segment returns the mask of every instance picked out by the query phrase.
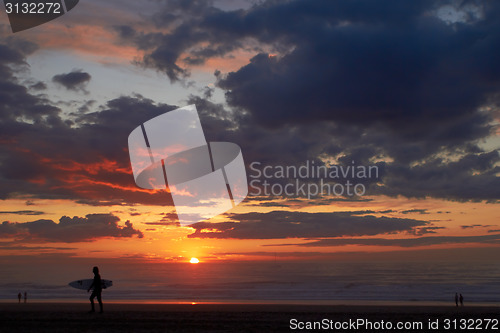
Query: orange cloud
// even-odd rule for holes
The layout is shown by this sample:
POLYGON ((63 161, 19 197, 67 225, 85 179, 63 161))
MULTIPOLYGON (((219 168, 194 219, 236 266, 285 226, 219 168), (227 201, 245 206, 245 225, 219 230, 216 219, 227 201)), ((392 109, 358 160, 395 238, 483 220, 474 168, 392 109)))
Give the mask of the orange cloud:
POLYGON ((129 63, 136 58, 143 56, 143 53, 133 46, 123 45, 119 45, 117 35, 109 26, 105 25, 94 24, 91 22, 73 25, 65 25, 56 20, 52 23, 45 24, 41 26, 31 30, 22 37, 37 44, 40 48, 45 50, 49 49, 69 51, 82 57, 91 59, 100 63, 129 63))

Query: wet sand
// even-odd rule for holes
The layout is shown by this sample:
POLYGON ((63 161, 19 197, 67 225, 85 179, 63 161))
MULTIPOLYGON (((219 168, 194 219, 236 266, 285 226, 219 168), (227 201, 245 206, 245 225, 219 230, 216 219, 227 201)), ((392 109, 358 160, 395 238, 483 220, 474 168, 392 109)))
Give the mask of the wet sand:
MULTIPOLYGON (((7 332, 282 332, 299 331, 299 322, 306 326, 308 322, 336 323, 363 320, 373 323, 390 322, 394 325, 398 322, 422 322, 422 329, 408 330, 390 330, 397 332, 428 332, 445 331, 443 326, 446 319, 457 321, 471 319, 498 319, 500 315, 500 306, 467 306, 463 307, 418 305, 408 306, 382 305, 332 305, 314 305, 240 304, 123 304, 105 303, 104 314, 86 312, 90 309, 89 303, 77 303, 29 303, 25 304, 7 303, 0 304, 0 332, 7 332), (439 330, 428 329, 429 321, 439 322, 439 330), (297 325, 290 325, 293 318, 297 325)), ((357 332, 385 331, 383 330, 371 330, 364 326, 359 326, 357 332)), ((330 326, 332 332, 347 331, 330 326)), ((461 331, 450 328, 448 332, 461 331)), ((500 332, 500 327, 493 331, 500 332)))

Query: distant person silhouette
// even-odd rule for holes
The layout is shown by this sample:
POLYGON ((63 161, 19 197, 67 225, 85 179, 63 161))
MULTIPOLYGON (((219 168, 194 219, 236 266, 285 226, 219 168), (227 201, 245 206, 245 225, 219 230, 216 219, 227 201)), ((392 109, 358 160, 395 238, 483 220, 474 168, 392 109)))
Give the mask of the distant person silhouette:
POLYGON ((455 302, 457 307, 458 307, 459 297, 457 292, 455 295, 455 302))
POLYGON ((22 294, 20 293, 18 293, 18 302, 21 303, 22 294))
POLYGON ((24 303, 28 302, 27 301, 27 292, 24 292, 24 303))
POLYGON ((102 293, 102 287, 100 273, 99 275, 99 270, 97 266, 93 267, 94 278, 92 283, 88 290, 88 292, 93 288, 92 294, 91 295, 89 299, 90 299, 91 305, 91 311, 89 312, 95 312, 94 302, 94 298, 98 297, 97 298, 100 308, 100 313, 103 313, 103 307, 101 295, 102 293))
POLYGON ((465 305, 463 304, 464 298, 462 295, 463 294, 460 294, 460 298, 459 296, 461 306, 465 305))

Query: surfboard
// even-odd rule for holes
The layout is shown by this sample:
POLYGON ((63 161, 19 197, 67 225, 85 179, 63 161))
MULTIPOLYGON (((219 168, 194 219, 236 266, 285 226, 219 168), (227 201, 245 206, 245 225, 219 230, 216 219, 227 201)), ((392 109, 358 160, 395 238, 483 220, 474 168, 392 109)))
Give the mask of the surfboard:
MULTIPOLYGON (((83 280, 78 280, 70 282, 68 285, 74 288, 84 290, 88 290, 91 285, 92 285, 93 281, 93 279, 81 279, 83 280)), ((112 286, 113 284, 111 280, 101 279, 102 290, 112 286)))

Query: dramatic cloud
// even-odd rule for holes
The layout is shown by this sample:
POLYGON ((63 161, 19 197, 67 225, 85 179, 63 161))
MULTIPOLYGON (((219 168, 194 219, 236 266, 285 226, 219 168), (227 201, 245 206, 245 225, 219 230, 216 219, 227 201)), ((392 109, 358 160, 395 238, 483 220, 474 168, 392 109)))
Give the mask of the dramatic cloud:
MULTIPOLYGON (((0 84, 2 88, 0 92, 0 142, 2 145, 16 143, 15 136, 21 132, 26 131, 28 126, 22 126, 29 122, 35 125, 43 121, 54 123, 60 120, 58 118, 59 109, 49 104, 47 100, 42 97, 37 97, 28 93, 28 89, 24 86, 19 84, 15 76, 18 73, 26 69, 26 57, 37 49, 37 45, 19 39, 8 38, 3 45, 0 42, 0 84), (25 122, 19 122, 20 118, 25 122)), ((0 163, 4 162, 4 158, 0 157, 0 163)))
POLYGON ((470 236, 440 236, 415 238, 395 239, 374 238, 370 239, 322 239, 300 244, 280 244, 283 245, 294 245, 306 247, 324 247, 350 245, 384 246, 413 247, 427 246, 445 244, 485 243, 497 243, 500 239, 500 234, 494 234, 492 235, 470 236))
POLYGON ((277 163, 268 150, 290 153, 279 157, 297 163, 320 157, 335 159, 346 166, 351 162, 369 164, 374 160, 382 160, 381 169, 382 187, 371 186, 369 193, 394 196, 423 197, 429 196, 457 200, 498 200, 498 165, 500 157, 496 149, 478 147, 478 142, 495 134, 494 118, 498 118, 498 98, 500 90, 500 66, 493 55, 500 49, 500 27, 496 19, 500 6, 494 3, 435 1, 404 2, 380 1, 375 5, 370 1, 341 1, 321 2, 297 0, 293 1, 264 1, 246 10, 225 11, 206 2, 191 2, 183 5, 177 1, 167 1, 163 11, 155 15, 153 20, 159 28, 167 28, 168 32, 142 32, 131 26, 116 27, 123 41, 134 44, 146 53, 142 64, 166 73, 173 82, 189 75, 189 68, 217 57, 232 56, 236 49, 256 53, 248 64, 231 73, 215 72, 218 87, 224 90, 227 102, 240 112, 236 121, 238 142, 251 142, 244 152, 260 161, 277 163), (455 19, 443 15, 443 6, 453 7, 456 12, 455 19))
POLYGON ((70 199, 92 205, 118 205, 140 203, 170 205, 171 200, 165 191, 145 191, 136 187, 132 176, 127 149, 127 138, 133 128, 147 120, 176 107, 165 105, 158 105, 140 96, 123 97, 108 101, 106 105, 92 112, 73 115, 72 120, 62 116, 62 111, 42 95, 33 95, 15 79, 15 74, 24 68, 26 54, 22 52, 27 46, 18 42, 8 46, 0 44, 0 83, 3 87, 0 98, 0 199, 15 198, 70 199), (19 48, 12 48, 19 44, 19 48))
MULTIPOLYGON (((248 48, 246 40, 252 39, 263 45, 273 44, 279 56, 271 56, 266 53, 257 54, 248 65, 226 75, 220 74, 218 85, 225 90, 229 104, 249 110, 258 123, 268 126, 279 127, 283 125, 327 120, 340 123, 368 126, 382 125, 406 141, 427 137, 444 144, 457 140, 474 140, 490 133, 487 114, 476 111, 500 90, 500 67, 492 55, 497 50, 500 33, 496 16, 500 9, 496 4, 476 4, 481 15, 452 24, 435 14, 441 6, 448 5, 449 1, 421 1, 417 3, 380 1, 375 5, 370 1, 346 1, 320 2, 298 0, 294 1, 266 1, 247 10, 224 11, 211 6, 209 2, 193 2, 187 5, 174 1, 167 1, 163 13, 156 14, 155 19, 158 26, 170 26, 169 33, 140 33, 130 26, 117 27, 121 37, 148 51, 143 60, 144 65, 163 71, 174 81, 187 75, 189 70, 182 65, 202 64, 208 59, 229 54, 236 49, 248 48), (428 123, 439 122, 439 126, 429 131, 428 123)), ((457 11, 465 10, 458 5, 457 11)))
POLYGON ((141 231, 134 229, 131 221, 126 221, 124 226, 119 226, 120 219, 112 214, 90 214, 85 217, 74 217, 62 216, 58 223, 51 220, 38 220, 31 222, 19 223, 3 222, 0 226, 0 237, 3 238, 7 237, 22 241, 62 242, 64 243, 83 242, 93 241, 98 239, 111 237, 116 238, 128 238, 136 236, 142 239, 143 235, 141 231))
POLYGON ((81 91, 85 92, 85 88, 88 83, 91 79, 91 75, 87 73, 80 70, 75 70, 69 73, 56 75, 52 79, 52 81, 59 84, 69 90, 77 91, 81 91))
POLYGON ((357 212, 312 213, 277 211, 266 213, 229 214, 229 219, 239 222, 207 223, 203 222, 191 225, 196 231, 187 237, 194 238, 272 239, 289 238, 309 238, 355 236, 386 234, 412 231, 415 227, 426 226, 428 222, 417 220, 369 216, 358 216, 357 212))
MULTIPOLYGON (((413 198, 441 198, 460 201, 499 201, 500 155, 496 149, 480 146, 494 131, 493 119, 498 105, 500 68, 494 56, 500 46, 500 27, 495 18, 500 9, 496 4, 481 5, 477 14, 453 23, 434 15, 443 3, 434 1, 404 2, 339 1, 321 2, 295 0, 262 2, 247 9, 224 11, 208 2, 167 1, 163 11, 157 11, 152 20, 156 27, 154 32, 140 30, 148 27, 122 25, 113 28, 122 43, 132 45, 146 53, 141 64, 165 72, 173 82, 189 75, 189 69, 215 58, 232 57, 241 50, 254 55, 248 64, 230 73, 215 71, 218 89, 205 89, 204 97, 190 96, 186 101, 197 105, 206 136, 211 141, 228 141, 240 144, 247 165, 256 160, 265 165, 300 165, 308 159, 322 165, 325 161, 342 165, 377 165, 380 178, 362 180, 369 195, 403 196, 413 198), (209 100, 220 93, 222 89, 230 106, 209 100)), ((97 105, 91 100, 70 116, 46 96, 33 94, 46 88, 44 83, 33 80, 23 86, 16 77, 26 66, 26 58, 38 47, 17 37, 2 41, 0 48, 0 198, 47 199, 71 199, 83 204, 99 206, 144 204, 171 205, 171 199, 166 192, 141 190, 134 185, 127 152, 127 136, 136 126, 177 106, 158 103, 138 95, 122 96, 97 105)), ((80 70, 54 76, 54 81, 71 90, 82 90, 92 77, 80 70)), ((319 198, 314 204, 330 204, 332 200, 352 200, 348 198, 319 198)), ((270 201, 263 206, 290 207, 291 203, 270 201)))

